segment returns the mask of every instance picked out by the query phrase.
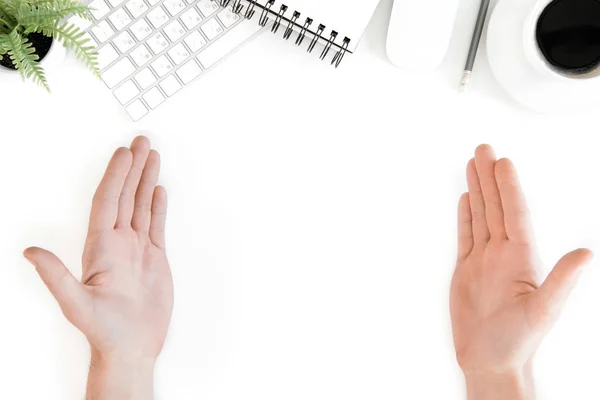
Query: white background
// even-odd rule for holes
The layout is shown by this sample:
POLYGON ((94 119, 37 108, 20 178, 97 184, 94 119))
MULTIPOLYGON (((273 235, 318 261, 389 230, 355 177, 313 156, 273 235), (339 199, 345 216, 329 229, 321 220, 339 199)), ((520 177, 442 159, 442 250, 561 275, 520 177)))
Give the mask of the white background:
MULTIPOLYGON (((580 246, 600 247, 600 193, 597 112, 566 116, 533 114, 513 103, 492 78, 483 45, 470 94, 460 95, 456 90, 479 1, 463 0, 450 54, 440 71, 419 75, 406 73, 388 64, 384 50, 391 0, 383 0, 357 52, 338 70, 266 32, 140 123, 131 123, 106 88, 70 59, 61 78, 52 82, 52 97, 33 87, 1 93, 0 300, 0 399, 82 399, 89 355, 86 340, 67 321, 21 252, 28 245, 44 246, 57 253, 77 276, 92 194, 115 147, 128 144, 136 134, 147 133, 163 158, 162 182, 169 191, 168 251, 176 287, 176 305, 169 338, 156 370, 156 398, 173 400, 202 399, 463 399, 463 381, 454 359, 448 312, 448 288, 455 257, 456 201, 465 188, 464 168, 476 145, 487 141, 495 146, 499 155, 511 157, 518 167, 531 207, 546 270, 564 253, 580 246)), ((540 399, 598 399, 597 362, 600 357, 600 264, 596 261, 585 273, 561 319, 538 353, 536 370, 540 399)))

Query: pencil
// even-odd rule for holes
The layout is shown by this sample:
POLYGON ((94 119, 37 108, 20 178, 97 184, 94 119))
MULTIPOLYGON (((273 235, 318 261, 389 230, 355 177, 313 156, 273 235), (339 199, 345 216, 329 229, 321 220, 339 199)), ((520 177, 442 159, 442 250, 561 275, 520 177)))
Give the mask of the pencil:
POLYGON ((477 54, 489 8, 490 0, 482 0, 477 20, 475 26, 471 43, 465 67, 461 81, 460 88, 460 92, 466 92, 470 84, 472 74, 477 54))

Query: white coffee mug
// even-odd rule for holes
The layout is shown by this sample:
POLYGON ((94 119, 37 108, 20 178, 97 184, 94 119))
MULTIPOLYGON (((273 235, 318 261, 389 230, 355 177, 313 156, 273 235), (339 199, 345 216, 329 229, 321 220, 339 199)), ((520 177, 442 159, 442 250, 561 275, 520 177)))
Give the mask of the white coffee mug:
POLYGON ((554 113, 577 112, 589 108, 597 109, 600 104, 600 78, 591 74, 571 75, 552 66, 542 53, 537 41, 537 28, 539 19, 543 12, 553 0, 502 0, 496 5, 488 27, 487 43, 488 57, 492 71, 498 82, 515 100, 527 107, 541 113, 554 113))
POLYGON ((550 63, 543 54, 537 42, 537 28, 540 17, 545 10, 554 0, 536 0, 533 5, 529 14, 526 18, 523 28, 523 46, 526 57, 535 70, 546 77, 553 80, 567 82, 580 85, 589 84, 591 79, 596 79, 600 77, 600 65, 592 70, 585 73, 571 73, 566 71, 562 71, 550 63))

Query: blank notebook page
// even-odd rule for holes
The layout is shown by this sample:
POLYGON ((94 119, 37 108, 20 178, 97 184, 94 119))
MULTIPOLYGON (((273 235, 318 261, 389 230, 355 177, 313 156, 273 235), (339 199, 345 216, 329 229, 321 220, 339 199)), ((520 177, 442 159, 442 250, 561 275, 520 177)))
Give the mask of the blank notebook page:
MULTIPOLYGON (((288 20, 293 14, 295 10, 301 13, 297 21, 300 26, 304 25, 306 18, 312 18, 313 20, 310 30, 314 32, 318 29, 319 24, 324 24, 326 28, 323 33, 324 40, 329 39, 332 29, 339 33, 335 43, 341 44, 346 36, 351 39, 349 50, 354 52, 380 0, 357 0, 353 1, 343 0, 277 0, 270 9, 274 12, 278 13, 282 4, 288 5, 288 9, 284 15, 288 20)), ((258 3, 264 6, 267 0, 259 0, 258 3)))

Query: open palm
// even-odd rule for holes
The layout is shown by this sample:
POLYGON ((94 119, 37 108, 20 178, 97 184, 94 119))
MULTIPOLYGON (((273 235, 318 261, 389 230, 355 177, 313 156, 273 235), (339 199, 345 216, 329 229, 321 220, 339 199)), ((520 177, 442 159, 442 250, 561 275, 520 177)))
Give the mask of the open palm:
POLYGON ((133 142, 130 149, 121 148, 116 151, 110 162, 93 200, 88 234, 82 260, 83 273, 81 282, 77 281, 63 264, 53 253, 37 248, 28 248, 24 254, 36 267, 41 277, 57 300, 67 319, 86 335, 94 352, 104 358, 135 361, 145 359, 151 360, 157 358, 163 346, 167 333, 173 305, 173 292, 172 279, 166 255, 164 232, 166 213, 166 191, 157 184, 160 166, 160 158, 157 152, 150 150, 150 142, 144 137, 138 137, 133 142))
POLYGON ((496 160, 492 148, 483 144, 476 151, 476 156, 468 163, 467 174, 469 192, 463 195, 459 204, 459 251, 457 264, 451 287, 450 302, 454 338, 458 361, 464 372, 503 374, 522 370, 533 356, 541 341, 558 317, 561 309, 574 285, 583 265, 591 259, 591 251, 583 249, 577 250, 562 258, 544 282, 540 275, 540 263, 534 241, 527 209, 514 167, 508 159, 496 160))

